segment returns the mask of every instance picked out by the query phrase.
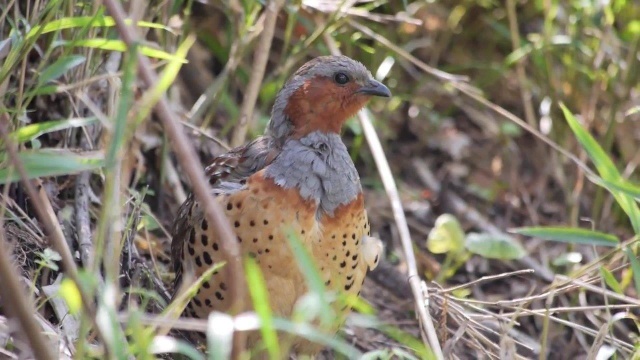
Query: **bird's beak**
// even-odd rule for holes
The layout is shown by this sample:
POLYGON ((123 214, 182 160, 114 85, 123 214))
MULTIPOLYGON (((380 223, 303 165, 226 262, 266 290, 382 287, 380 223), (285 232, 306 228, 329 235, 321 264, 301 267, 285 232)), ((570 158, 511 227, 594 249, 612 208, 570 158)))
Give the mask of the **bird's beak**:
POLYGON ((369 95, 373 96, 390 97, 392 92, 388 89, 385 85, 378 81, 371 78, 366 84, 356 91, 356 93, 369 95))

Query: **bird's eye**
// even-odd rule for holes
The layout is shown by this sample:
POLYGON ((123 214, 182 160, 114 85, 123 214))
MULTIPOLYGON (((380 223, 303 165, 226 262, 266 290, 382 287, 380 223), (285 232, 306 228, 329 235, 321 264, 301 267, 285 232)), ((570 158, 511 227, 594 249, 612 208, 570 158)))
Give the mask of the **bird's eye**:
POLYGON ((349 82, 349 78, 346 74, 342 73, 336 73, 334 77, 335 82, 341 85, 343 85, 349 82))

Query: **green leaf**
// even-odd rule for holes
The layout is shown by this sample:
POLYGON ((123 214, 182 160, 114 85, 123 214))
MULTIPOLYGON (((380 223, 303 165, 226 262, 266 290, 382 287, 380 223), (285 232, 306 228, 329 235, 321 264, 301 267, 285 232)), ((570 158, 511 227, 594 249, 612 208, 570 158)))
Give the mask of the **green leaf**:
POLYGON ((518 259, 526 255, 526 252, 522 246, 516 242, 516 240, 506 234, 504 235, 481 233, 469 233, 466 238, 466 248, 473 253, 487 258, 494 259, 509 260, 518 259))
POLYGON ((629 245, 625 248, 625 252, 629 259, 633 273, 633 277, 636 291, 637 294, 640 294, 640 262, 629 245))
POLYGON ((273 324, 273 316, 271 308, 269 304, 269 297, 264 278, 260 269, 256 262, 253 258, 248 258, 245 262, 246 277, 250 294, 254 308, 261 322, 260 330, 264 344, 271 359, 277 359, 281 358, 281 354, 276 331, 273 324))
POLYGON ((20 144, 31 141, 44 134, 56 131, 64 130, 70 128, 87 126, 97 121, 97 117, 91 117, 87 118, 74 118, 61 120, 42 122, 21 127, 11 134, 13 140, 20 144))
POLYGON ((53 250, 49 248, 45 248, 43 252, 39 254, 39 258, 35 261, 39 265, 51 269, 55 271, 59 271, 56 262, 61 260, 61 256, 53 250))
POLYGON ((606 188, 610 191, 617 190, 623 193, 636 199, 636 200, 640 200, 640 186, 634 184, 628 181, 623 179, 620 181, 609 181, 599 178, 588 177, 588 178, 596 184, 606 188))
POLYGON ((604 280, 607 285, 615 292, 619 294, 623 294, 622 286, 620 284, 615 277, 609 270, 604 267, 599 267, 600 273, 604 280))
POLYGON ((58 85, 52 84, 48 85, 44 85, 36 87, 31 89, 27 92, 28 96, 32 96, 45 95, 54 94, 58 92, 58 85))
MULTIPOLYGON (((29 179, 41 177, 74 174, 79 172, 93 170, 102 167, 104 163, 102 152, 89 152, 79 154, 64 150, 48 150, 29 150, 19 153, 19 158, 26 170, 29 179)), ((0 184, 4 184, 20 180, 18 173, 10 165, 11 163, 5 154, 0 154, 0 184)))
POLYGON ((570 243, 600 246, 617 246, 619 243, 619 239, 614 235, 586 229, 563 227, 522 227, 509 230, 511 232, 523 235, 540 238, 546 240, 565 242, 570 243))
POLYGON ((464 248, 465 240, 465 234, 459 222, 456 217, 450 214, 442 214, 437 219, 432 230, 429 233, 427 241, 427 247, 429 251, 435 254, 441 254, 449 252, 458 252, 464 248))
POLYGON ((55 80, 70 70, 86 61, 86 57, 79 55, 68 55, 61 57, 52 64, 43 70, 38 78, 38 85, 36 86, 41 86, 53 80, 55 80))
MULTIPOLYGON (((559 104, 568 123, 574 134, 591 159, 603 180, 618 183, 624 180, 613 162, 602 148, 592 136, 581 126, 577 120, 564 104, 559 104)), ((609 192, 613 195, 619 205, 626 213, 631 223, 636 234, 640 233, 640 208, 632 197, 620 191, 608 188, 609 192)))

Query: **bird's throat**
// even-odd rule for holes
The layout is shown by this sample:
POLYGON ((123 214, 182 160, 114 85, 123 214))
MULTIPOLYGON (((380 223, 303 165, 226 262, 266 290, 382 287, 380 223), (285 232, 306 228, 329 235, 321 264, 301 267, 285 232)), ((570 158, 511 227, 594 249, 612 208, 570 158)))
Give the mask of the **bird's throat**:
POLYGON ((301 196, 307 200, 312 200, 318 205, 318 216, 327 215, 332 217, 335 210, 341 205, 349 203, 361 193, 361 188, 358 174, 345 146, 337 134, 318 132, 313 132, 299 139, 290 139, 286 141, 280 154, 266 169, 266 177, 272 178, 277 185, 286 188, 298 188, 301 196))

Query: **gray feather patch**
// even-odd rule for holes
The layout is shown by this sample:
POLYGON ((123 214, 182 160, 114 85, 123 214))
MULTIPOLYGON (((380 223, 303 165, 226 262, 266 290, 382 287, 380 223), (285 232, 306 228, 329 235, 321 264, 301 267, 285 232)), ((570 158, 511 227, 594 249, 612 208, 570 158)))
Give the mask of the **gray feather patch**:
POLYGON ((300 139, 287 139, 278 157, 266 169, 266 177, 274 179, 275 183, 285 188, 298 188, 302 197, 308 200, 312 200, 319 205, 319 210, 331 216, 339 205, 347 204, 355 199, 361 191, 358 173, 350 157, 346 147, 338 135, 314 132, 300 139))

